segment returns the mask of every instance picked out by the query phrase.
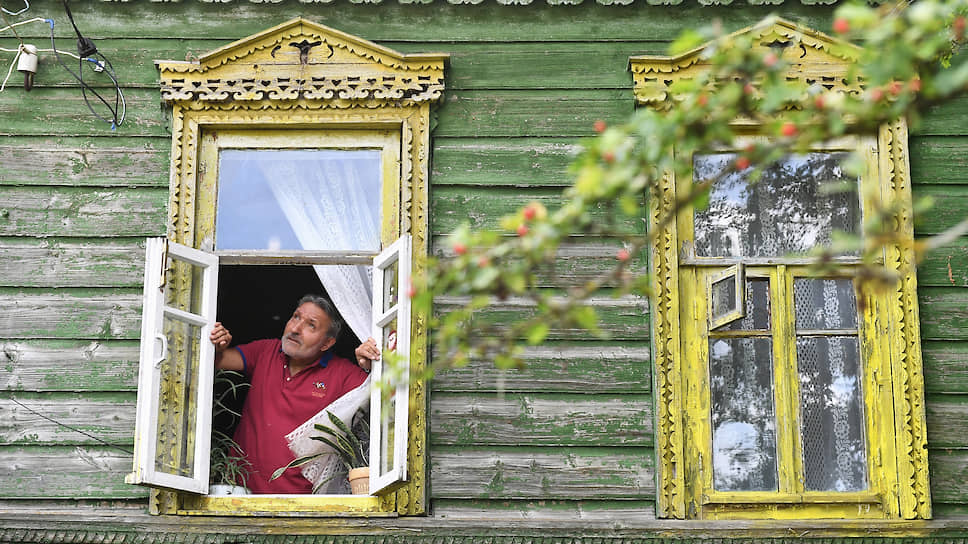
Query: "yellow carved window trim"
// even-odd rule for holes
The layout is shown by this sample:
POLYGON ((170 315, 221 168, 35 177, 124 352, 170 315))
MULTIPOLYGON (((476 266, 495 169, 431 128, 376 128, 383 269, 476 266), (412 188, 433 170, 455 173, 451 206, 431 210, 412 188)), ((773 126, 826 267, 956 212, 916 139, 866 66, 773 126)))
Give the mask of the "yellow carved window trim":
MULTIPOLYGON (((650 228, 662 230, 652 251, 651 270, 653 280, 652 323, 656 384, 657 509, 659 517, 700 519, 829 518, 880 518, 925 519, 931 516, 927 466, 924 397, 914 260, 909 242, 913 240, 911 193, 905 121, 900 120, 883 126, 874 134, 828 145, 827 149, 865 149, 868 174, 861 179, 862 213, 872 211, 875 198, 898 204, 894 219, 902 241, 885 249, 882 258, 886 268, 900 272, 901 281, 885 292, 864 291, 861 295, 867 304, 858 324, 863 365, 865 430, 867 443, 868 490, 861 492, 804 492, 797 480, 802 473, 795 415, 798 384, 795 359, 788 336, 785 345, 774 347, 775 394, 778 416, 791 418, 792 431, 778 434, 778 492, 714 492, 712 484, 709 383, 703 353, 708 350, 707 271, 691 253, 693 209, 681 209, 674 224, 660 223, 659 217, 676 212, 676 195, 685 194, 691 182, 666 173, 650 206, 650 228)), ((763 48, 776 41, 805 44, 796 50, 789 77, 804 80, 829 75, 837 91, 856 92, 838 82, 851 60, 850 46, 780 19, 769 25, 740 31, 754 33, 763 48)), ((630 59, 637 101, 641 106, 658 107, 675 98, 668 93, 674 81, 691 78, 701 70, 702 47, 677 57, 641 56, 630 59)), ((792 329, 792 302, 779 300, 792 285, 792 278, 804 272, 802 259, 744 260, 747 276, 773 276, 773 302, 786 310, 774 312, 774 328, 792 329)), ((841 274, 850 275, 853 264, 846 258, 841 274)), ((746 124, 745 128, 755 135, 758 127, 746 124)))
MULTIPOLYGON (((431 105, 441 97, 446 54, 401 54, 376 44, 303 19, 295 19, 208 53, 193 62, 159 61, 162 98, 171 106, 172 140, 168 239, 190 247, 212 251, 216 190, 211 166, 217 163, 217 137, 241 144, 267 142, 270 147, 286 140, 299 146, 326 145, 383 148, 384 173, 382 240, 385 246, 404 233, 411 236, 415 271, 428 249, 428 185, 431 105)), ((407 481, 393 491, 375 496, 273 496, 215 497, 158 489, 152 491, 149 508, 153 513, 249 515, 351 515, 384 516, 424 514, 427 510, 426 407, 427 383, 418 377, 427 365, 426 316, 412 315, 409 403, 409 443, 407 447, 407 481)), ((175 405, 173 412, 189 408, 175 405)))

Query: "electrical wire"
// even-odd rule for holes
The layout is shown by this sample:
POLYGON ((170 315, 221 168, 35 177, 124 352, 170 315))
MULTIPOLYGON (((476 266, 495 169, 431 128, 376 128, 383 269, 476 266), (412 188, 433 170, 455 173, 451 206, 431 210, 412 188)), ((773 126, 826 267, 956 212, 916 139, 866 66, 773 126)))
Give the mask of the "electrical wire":
POLYGON ((0 4, 0 9, 4 13, 13 16, 18 16, 30 9, 29 1, 24 0, 25 7, 17 12, 11 12, 1 5, 0 4))
POLYGON ((11 30, 15 27, 30 23, 37 22, 49 22, 49 20, 41 17, 37 17, 29 20, 21 21, 11 24, 6 27, 0 29, 0 33, 7 30, 11 30))
MULTIPOLYGON (((91 41, 77 32, 78 38, 79 59, 78 72, 76 73, 67 66, 61 58, 55 42, 54 29, 54 21, 48 19, 50 27, 50 35, 51 47, 58 63, 81 84, 83 97, 90 112, 96 117, 110 124, 113 131, 123 123, 126 113, 126 102, 114 72, 113 66, 108 59, 98 52, 91 41), (100 68, 100 71, 108 76, 114 85, 115 97, 113 106, 100 93, 83 79, 84 60, 91 62, 94 67, 100 68), (93 94, 108 110, 111 114, 110 118, 105 117, 96 111, 89 98, 88 93, 93 94)), ((65 0, 64 4, 69 18, 76 31, 77 27, 65 0)))
MULTIPOLYGON (((17 53, 11 63, 5 78, 0 86, 0 92, 3 92, 8 81, 10 76, 11 76, 14 65, 16 65, 22 51, 23 50, 19 49, 15 51, 17 53)), ((15 50, 2 49, 5 51, 10 52, 15 50)))
POLYGON ((56 425, 81 434, 96 441, 101 444, 121 451, 129 455, 133 455, 133 451, 124 448, 106 441, 96 436, 84 431, 60 422, 30 407, 25 405, 15 398, 10 397, 10 400, 24 409, 56 425))

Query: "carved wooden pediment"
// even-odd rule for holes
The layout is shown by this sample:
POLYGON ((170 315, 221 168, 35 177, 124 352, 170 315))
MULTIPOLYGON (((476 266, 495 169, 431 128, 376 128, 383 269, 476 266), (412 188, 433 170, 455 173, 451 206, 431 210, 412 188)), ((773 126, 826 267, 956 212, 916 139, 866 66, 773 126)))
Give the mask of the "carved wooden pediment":
POLYGON ((848 66, 856 60, 859 49, 853 45, 780 18, 770 18, 762 23, 739 31, 676 56, 657 56, 647 55, 630 57, 630 66, 633 76, 636 100, 641 104, 657 103, 666 99, 669 87, 676 80, 693 78, 708 68, 706 61, 708 50, 713 47, 726 46, 745 34, 751 37, 755 48, 762 48, 764 53, 771 50, 789 65, 787 79, 800 80, 809 85, 820 85, 827 89, 853 93, 862 90, 856 82, 848 81, 848 66))
POLYGON ((167 101, 208 101, 215 102, 300 99, 327 101, 427 102, 439 99, 444 85, 443 71, 448 54, 402 54, 382 46, 301 18, 297 18, 205 54, 193 61, 155 61, 161 72, 161 97, 167 101))

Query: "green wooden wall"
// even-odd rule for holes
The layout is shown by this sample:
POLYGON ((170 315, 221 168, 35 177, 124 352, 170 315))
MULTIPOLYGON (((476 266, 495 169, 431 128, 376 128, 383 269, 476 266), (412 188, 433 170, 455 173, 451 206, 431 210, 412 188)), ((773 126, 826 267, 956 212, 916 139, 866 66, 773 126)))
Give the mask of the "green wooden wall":
MULTIPOLYGON (((741 28, 772 11, 819 30, 829 29, 830 7, 791 4, 771 8, 745 5, 709 7, 688 0, 677 6, 602 6, 587 0, 579 6, 503 6, 487 0, 478 5, 406 4, 303 3, 292 0, 278 2, 74 2, 78 25, 113 62, 127 98, 127 122, 115 132, 86 112, 78 86, 43 52, 35 89, 28 94, 12 83, 0 97, 0 507, 63 508, 146 504, 146 491, 122 482, 130 468, 140 326, 143 238, 165 234, 170 131, 159 97, 154 59, 187 59, 299 15, 404 52, 446 52, 452 56, 433 139, 431 228, 435 252, 442 252, 446 233, 468 217, 474 226, 494 225, 498 217, 534 199, 556 207, 578 139, 591 135, 594 120, 621 121, 634 110, 628 56, 661 52, 680 29, 720 19, 728 28, 741 28), (39 413, 84 432, 59 427, 39 413)), ((433 381, 429 413, 432 510, 436 518, 519 517, 524 513, 603 521, 654 517, 653 427, 647 304, 604 296, 596 301, 612 339, 591 341, 580 331, 555 330, 548 345, 529 351, 530 368, 498 377, 487 362, 444 373, 433 381)), ((930 255, 918 271, 927 390, 932 494, 938 519, 968 513, 968 238, 962 238, 930 255)), ((918 224, 919 235, 935 234, 968 214, 968 99, 933 109, 909 141, 916 196, 934 196, 937 207, 918 224)), ((615 239, 581 239, 565 250, 558 273, 547 277, 549 285, 566 286, 603 270, 615 254, 615 239)), ((36 0, 28 15, 55 18, 61 48, 74 49, 69 25, 59 1, 36 0)), ((49 48, 46 24, 18 27, 25 40, 49 48)), ((513 304, 487 312, 486 318, 500 322, 528 310, 513 304)), ((9 32, 0 34, 0 48, 17 46, 9 32)))

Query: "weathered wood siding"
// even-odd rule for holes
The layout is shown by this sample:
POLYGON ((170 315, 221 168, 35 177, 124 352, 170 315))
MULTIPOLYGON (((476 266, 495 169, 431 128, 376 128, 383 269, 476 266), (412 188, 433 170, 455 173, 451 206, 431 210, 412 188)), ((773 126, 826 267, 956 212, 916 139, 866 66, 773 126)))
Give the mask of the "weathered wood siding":
MULTIPOLYGON (((679 6, 604 6, 588 1, 579 6, 500 6, 489 0, 480 5, 402 4, 360 5, 339 0, 333 3, 141 2, 74 2, 78 25, 114 63, 126 92, 128 119, 116 132, 86 112, 78 87, 44 54, 35 89, 28 95, 12 84, 0 96, 0 327, 0 505, 27 499, 49 506, 64 498, 144 504, 145 491, 122 482, 130 467, 140 319, 143 237, 165 234, 170 128, 160 104, 154 59, 185 59, 299 15, 402 51, 451 53, 445 97, 437 111, 433 138, 431 227, 434 253, 446 253, 445 234, 464 219, 480 227, 534 199, 554 208, 568 179, 567 166, 597 118, 617 123, 634 111, 627 56, 661 52, 680 29, 719 18, 730 28, 742 28, 775 8, 748 6, 707 7, 688 1, 679 6)), ((604 297, 597 301, 610 340, 595 340, 578 331, 553 330, 548 345, 530 350, 528 370, 498 374, 486 361, 444 373, 432 382, 429 416, 432 507, 437 515, 476 517, 541 514, 598 519, 653 516, 653 427, 647 303, 604 297)), ((930 433, 932 490, 938 516, 968 511, 968 237, 930 254, 919 270, 920 297, 930 433)), ((935 109, 912 134, 910 150, 916 196, 934 196, 937 208, 918 223, 918 234, 936 234, 968 213, 968 98, 935 109)), ((567 287, 607 268, 617 246, 613 238, 580 239, 563 251, 560 268, 545 278, 548 285, 567 287)), ((59 1, 33 1, 30 14, 56 18, 61 47, 71 49, 74 41, 59 1)), ((782 15, 821 30, 829 28, 829 7, 783 6, 782 15)), ((18 28, 24 39, 46 48, 47 26, 36 24, 18 28)), ((499 322, 529 310, 512 302, 481 317, 499 322)))

